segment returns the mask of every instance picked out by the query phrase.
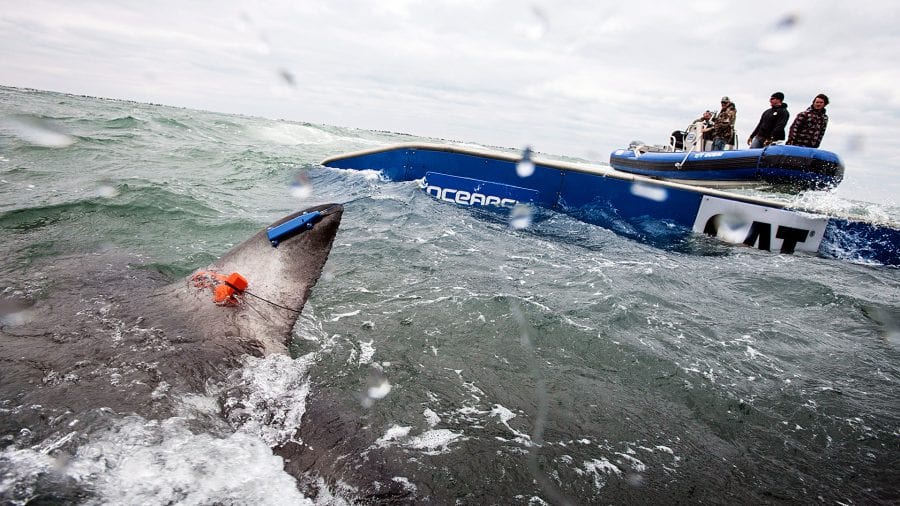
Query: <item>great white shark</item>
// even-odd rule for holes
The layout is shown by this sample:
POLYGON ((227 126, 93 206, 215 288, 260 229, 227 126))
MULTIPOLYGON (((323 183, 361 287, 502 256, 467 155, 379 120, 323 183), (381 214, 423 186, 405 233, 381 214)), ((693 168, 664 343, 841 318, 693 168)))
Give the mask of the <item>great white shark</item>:
POLYGON ((294 324, 322 272, 340 223, 344 207, 338 204, 325 204, 288 215, 230 250, 215 262, 176 282, 156 269, 135 266, 135 256, 102 254, 58 256, 20 282, 40 286, 34 293, 6 300, 0 312, 0 450, 10 445, 21 448, 37 444, 54 432, 100 425, 107 414, 134 414, 150 418, 171 417, 177 406, 176 394, 203 391, 210 381, 217 381, 239 366, 243 357, 287 353, 294 324), (234 278, 225 282, 232 273, 239 273, 247 285, 235 286, 234 278), (214 291, 221 286, 228 297, 216 303, 214 291), (268 231, 280 227, 284 233, 273 242, 268 231))

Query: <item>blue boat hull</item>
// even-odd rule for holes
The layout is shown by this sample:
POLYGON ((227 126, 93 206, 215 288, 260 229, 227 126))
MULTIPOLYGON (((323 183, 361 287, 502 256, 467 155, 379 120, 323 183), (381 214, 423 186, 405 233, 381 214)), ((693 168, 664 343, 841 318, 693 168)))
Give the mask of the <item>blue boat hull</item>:
POLYGON ((736 186, 761 184, 791 191, 824 190, 836 187, 842 180, 845 166, 835 153, 818 149, 785 145, 772 145, 765 148, 727 151, 686 152, 648 152, 642 153, 626 149, 617 150, 610 154, 609 164, 617 170, 651 177, 702 185, 725 186, 736 186))
POLYGON ((782 253, 802 251, 827 257, 888 265, 900 265, 900 227, 880 225, 843 218, 830 217, 807 210, 790 209, 777 202, 619 172, 605 168, 551 161, 535 161, 534 173, 522 178, 517 172, 519 157, 511 154, 481 151, 443 145, 406 144, 332 157, 322 162, 326 167, 380 171, 385 178, 394 181, 420 180, 425 192, 442 201, 464 206, 506 208, 527 204, 564 212, 588 223, 608 227, 639 240, 654 242, 646 224, 654 224, 653 230, 664 230, 684 236, 692 232, 714 236, 724 241, 782 253), (622 223, 638 226, 620 227, 622 223))

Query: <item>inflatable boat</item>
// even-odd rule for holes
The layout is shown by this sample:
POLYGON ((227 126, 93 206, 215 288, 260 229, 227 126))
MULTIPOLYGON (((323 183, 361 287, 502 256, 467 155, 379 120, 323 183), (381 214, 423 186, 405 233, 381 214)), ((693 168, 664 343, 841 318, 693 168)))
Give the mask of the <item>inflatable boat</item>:
POLYGON ((788 254, 799 251, 858 262, 900 266, 900 224, 871 222, 848 217, 827 215, 815 210, 791 207, 781 202, 626 173, 603 166, 534 158, 529 150, 522 153, 505 152, 442 144, 408 143, 331 156, 322 162, 323 166, 342 169, 379 171, 382 177, 391 181, 417 181, 423 191, 439 201, 461 206, 512 210, 524 205, 566 213, 582 221, 607 228, 634 239, 660 246, 682 243, 692 233, 713 236, 724 242, 788 254))
POLYGON ((685 130, 672 132, 667 145, 646 145, 638 141, 632 142, 627 149, 619 149, 610 154, 609 164, 615 169, 625 172, 701 186, 724 188, 761 188, 787 192, 833 189, 843 180, 844 166, 837 154, 820 149, 780 144, 773 144, 761 149, 733 149, 737 144, 737 136, 722 150, 711 150, 712 141, 703 139, 702 130, 704 126, 703 121, 696 121, 685 130))
POLYGON ((639 146, 616 150, 610 156, 609 163, 614 169, 625 172, 696 185, 725 188, 748 187, 766 187, 786 191, 825 190, 836 187, 843 178, 844 166, 837 154, 828 151, 812 148, 776 144, 760 149, 691 152, 660 150, 639 146))

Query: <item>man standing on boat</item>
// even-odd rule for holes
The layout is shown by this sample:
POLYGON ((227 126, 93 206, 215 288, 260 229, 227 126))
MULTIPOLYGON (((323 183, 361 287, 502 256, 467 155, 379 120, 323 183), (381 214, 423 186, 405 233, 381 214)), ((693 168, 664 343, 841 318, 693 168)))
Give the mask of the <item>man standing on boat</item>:
POLYGON ((736 114, 736 108, 728 96, 723 96, 721 100, 721 109, 715 117, 712 128, 712 151, 720 151, 726 149, 726 145, 734 145, 736 114))
POLYGON ((811 106, 805 111, 798 114, 791 126, 786 144, 816 148, 818 148, 824 135, 828 122, 828 118, 825 107, 829 102, 828 97, 824 94, 818 94, 814 99, 811 106))
POLYGON ((756 127, 750 135, 748 142, 751 149, 760 148, 764 147, 777 141, 785 139, 785 128, 789 117, 789 113, 787 109, 787 104, 783 102, 785 95, 781 92, 774 92, 770 98, 770 108, 762 113, 760 120, 756 127))

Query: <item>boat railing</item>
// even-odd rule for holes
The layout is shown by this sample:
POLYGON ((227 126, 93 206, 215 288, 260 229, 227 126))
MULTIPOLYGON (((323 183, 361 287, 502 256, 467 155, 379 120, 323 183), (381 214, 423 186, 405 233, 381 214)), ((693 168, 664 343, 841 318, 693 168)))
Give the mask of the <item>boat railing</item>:
POLYGON ((641 141, 633 141, 628 145, 628 150, 633 151, 636 157, 638 157, 645 153, 652 152, 673 152, 674 150, 671 144, 669 145, 650 145, 646 144, 641 141))
MULTIPOLYGON (((668 144, 660 147, 664 148, 657 151, 672 152, 691 152, 712 151, 712 140, 703 140, 702 125, 700 122, 694 122, 684 130, 672 132, 669 137, 668 144)), ((730 151, 740 149, 738 142, 739 137, 735 128, 732 138, 729 143, 725 145, 723 151, 730 151)), ((648 152, 653 150, 648 149, 641 152, 648 152)))

